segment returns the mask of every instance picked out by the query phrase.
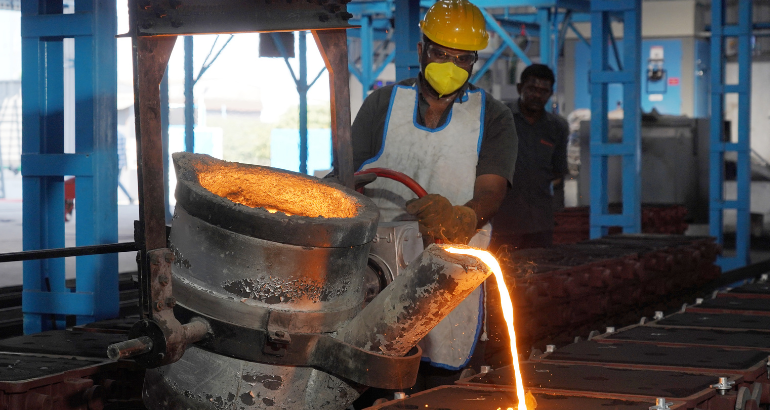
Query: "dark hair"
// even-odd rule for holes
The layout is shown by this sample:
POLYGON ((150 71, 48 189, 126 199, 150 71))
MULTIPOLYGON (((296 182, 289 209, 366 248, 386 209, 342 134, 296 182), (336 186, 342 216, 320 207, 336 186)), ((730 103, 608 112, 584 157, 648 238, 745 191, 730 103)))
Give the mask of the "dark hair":
POLYGON ((523 84, 531 77, 535 77, 541 79, 550 81, 552 86, 555 82, 555 77, 553 72, 547 65, 541 64, 531 64, 522 71, 520 78, 520 82, 523 84))

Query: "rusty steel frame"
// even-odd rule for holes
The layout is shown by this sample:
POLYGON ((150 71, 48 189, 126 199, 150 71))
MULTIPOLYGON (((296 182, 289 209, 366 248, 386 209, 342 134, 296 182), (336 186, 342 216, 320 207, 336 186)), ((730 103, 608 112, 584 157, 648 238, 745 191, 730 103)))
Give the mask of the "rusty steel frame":
POLYGON ((352 155, 347 42, 347 21, 351 16, 344 7, 348 0, 312 3, 303 2, 292 5, 266 3, 260 10, 287 16, 278 26, 258 17, 247 22, 238 11, 245 7, 254 7, 253 2, 238 0, 226 0, 216 13, 195 13, 212 7, 204 1, 152 0, 129 0, 130 33, 133 48, 135 121, 137 145, 137 173, 139 193, 139 222, 135 226, 135 238, 140 257, 140 276, 142 321, 138 322, 132 331, 132 337, 155 336, 153 352, 145 355, 145 365, 152 366, 172 363, 180 358, 187 345, 203 338, 208 331, 208 326, 199 322, 182 325, 174 315, 170 266, 173 261, 173 253, 168 249, 165 219, 163 177, 165 173, 161 137, 160 85, 178 34, 209 34, 235 32, 285 31, 311 29, 330 75, 333 153, 338 177, 345 186, 353 188, 353 159, 352 155), (294 9, 302 16, 297 21, 291 18, 294 9), (237 20, 239 27, 233 28, 230 23, 237 20), (234 20, 228 20, 227 13, 233 15, 234 20))

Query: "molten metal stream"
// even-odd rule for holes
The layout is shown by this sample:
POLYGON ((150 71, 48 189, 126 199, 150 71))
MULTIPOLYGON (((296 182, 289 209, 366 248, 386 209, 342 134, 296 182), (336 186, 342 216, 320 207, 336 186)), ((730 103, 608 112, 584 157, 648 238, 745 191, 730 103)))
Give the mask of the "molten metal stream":
MULTIPOLYGON (((514 326, 513 308, 510 296, 506 287, 500 266, 494 257, 489 252, 476 249, 447 248, 446 250, 451 253, 470 255, 478 258, 486 264, 494 273, 498 286, 504 317, 507 325, 511 343, 511 351, 513 359, 516 387, 516 392, 518 400, 518 410, 527 410, 526 397, 519 365, 514 326)), ((507 410, 514 410, 511 407, 507 410)))

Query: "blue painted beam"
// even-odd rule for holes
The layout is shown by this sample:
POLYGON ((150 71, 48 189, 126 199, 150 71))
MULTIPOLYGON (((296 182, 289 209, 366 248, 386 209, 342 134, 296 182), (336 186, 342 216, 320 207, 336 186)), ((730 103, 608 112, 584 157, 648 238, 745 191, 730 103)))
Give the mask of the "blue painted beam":
POLYGON ((591 163, 590 168, 590 236, 594 238, 606 235, 611 226, 621 226, 624 233, 641 233, 641 116, 640 112, 641 98, 641 0, 616 0, 610 3, 603 1, 592 2, 592 22, 591 73, 590 80, 592 114, 591 119, 590 150, 591 163), (621 143, 608 143, 607 99, 609 83, 623 83, 623 104, 625 115, 623 121, 623 138, 621 143), (608 157, 621 155, 622 185, 622 214, 608 214, 608 157), (624 44, 622 62, 615 46, 614 51, 620 71, 611 71, 609 58, 612 45, 611 22, 616 18, 621 18, 624 24, 624 44))
POLYGON ((347 4, 347 11, 357 17, 364 14, 371 15, 381 15, 387 18, 391 18, 393 14, 393 1, 366 1, 364 2, 351 2, 347 4))
POLYGON ((486 21, 488 28, 490 28, 500 36, 503 41, 519 58, 522 61, 527 65, 533 64, 529 58, 520 48, 511 37, 486 10, 482 8, 480 10, 486 21))
POLYGON ((507 48, 507 45, 503 43, 499 46, 485 62, 483 66, 478 70, 474 72, 473 76, 469 82, 474 83, 477 81, 485 74, 495 61, 497 61, 502 54, 507 48))
MULTIPOLYGON (((115 35, 117 31, 116 3, 91 0, 75 0, 76 13, 64 15, 61 0, 26 1, 22 6, 23 37, 22 44, 22 101, 23 107, 22 166, 24 202, 23 211, 24 228, 23 245, 25 250, 64 248, 64 190, 63 175, 77 175, 75 186, 77 201, 76 246, 117 242, 117 109, 116 105, 117 81, 117 59, 115 35), (65 154, 63 132, 63 69, 62 36, 74 37, 75 105, 75 154, 65 154)), ((68 289, 65 283, 65 267, 63 258, 24 262, 24 277, 22 303, 25 333, 35 333, 56 326, 65 327, 64 315, 74 314, 78 324, 115 317, 118 313, 117 254, 76 257, 76 289, 68 289)))
POLYGON ((307 118, 307 107, 308 103, 307 96, 308 91, 307 66, 307 58, 306 31, 303 30, 298 32, 299 42, 298 40, 299 56, 299 78, 297 82, 300 103, 299 108, 299 135, 300 146, 299 148, 300 162, 299 173, 308 174, 307 166, 308 158, 308 141, 307 118))
POLYGON ((91 36, 93 33, 93 21, 94 17, 91 12, 79 12, 72 14, 58 14, 26 15, 21 18, 21 34, 22 38, 31 37, 35 38, 44 37, 64 37, 91 36))
POLYGON ((572 32, 586 45, 590 48, 591 46, 590 42, 587 40, 573 24, 574 20, 568 23, 568 25, 572 32))
POLYGON ((420 70, 417 53, 417 43, 421 41, 421 32, 419 28, 420 14, 420 0, 394 0, 395 4, 395 9, 394 34, 396 46, 395 64, 396 66, 396 81, 400 81, 408 78, 416 77, 420 70))
POLYGON ((725 25, 725 0, 712 0, 711 74, 711 97, 709 199, 710 211, 709 232, 719 243, 723 243, 724 210, 729 209, 736 210, 736 253, 734 257, 719 257, 717 261, 724 271, 744 266, 750 263, 750 177, 751 71, 752 13, 752 2, 748 0, 738 0, 738 23, 734 25, 725 25), (724 100, 726 93, 738 93, 738 130, 736 142, 723 142, 724 100), (738 45, 738 73, 739 83, 734 85, 725 85, 723 45, 724 37, 737 37, 738 45), (724 155, 725 151, 734 151, 738 153, 736 164, 736 182, 737 194, 735 200, 724 200, 724 155))
POLYGON ((538 8, 549 8, 554 7, 579 11, 587 12, 591 10, 591 1, 587 0, 476 0, 472 3, 480 7, 486 8, 509 7, 519 7, 526 6, 538 8))
POLYGON ((376 80, 382 72, 386 67, 386 66, 394 61, 395 57, 395 50, 391 52, 390 52, 380 64, 378 68, 374 70, 374 72, 372 77, 375 81, 376 80))
POLYGON ((195 124, 194 113, 194 80, 193 57, 194 43, 193 36, 184 36, 184 115, 185 123, 185 152, 195 153, 194 148, 195 141, 194 136, 194 128, 195 124))
POLYGON ((21 166, 24 171, 24 176, 62 176, 66 175, 81 176, 91 176, 94 172, 92 154, 65 154, 22 154, 21 159, 21 166))
POLYGON ((79 293, 66 291, 60 292, 29 291, 25 290, 22 295, 22 307, 23 311, 33 314, 50 314, 52 312, 63 315, 74 315, 90 317, 94 316, 96 309, 92 292, 79 293))

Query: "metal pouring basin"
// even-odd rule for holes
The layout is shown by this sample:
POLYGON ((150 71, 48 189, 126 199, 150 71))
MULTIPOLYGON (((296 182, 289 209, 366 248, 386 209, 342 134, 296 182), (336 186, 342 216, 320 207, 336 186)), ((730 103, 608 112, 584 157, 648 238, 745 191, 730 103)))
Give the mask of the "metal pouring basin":
POLYGON ((364 279, 370 245, 375 237, 379 213, 373 202, 354 191, 307 176, 271 168, 229 163, 203 155, 184 153, 173 155, 178 178, 176 192, 177 202, 170 239, 175 258, 172 270, 176 317, 183 322, 204 320, 212 334, 189 348, 178 362, 146 371, 143 398, 148 409, 178 409, 265 408, 329 410, 344 409, 370 386, 394 389, 409 388, 414 382, 420 358, 417 342, 492 273, 484 263, 469 256, 448 254, 443 246, 432 246, 365 307, 364 279), (321 216, 297 214, 297 206, 291 209, 284 203, 265 203, 256 207, 245 205, 258 200, 239 190, 242 185, 277 193, 277 199, 299 195, 282 192, 300 186, 299 193, 309 198, 316 194, 306 189, 315 187, 354 211, 349 217, 325 217, 322 212, 334 212, 334 206, 320 209, 321 216), (244 176, 203 175, 211 170, 266 176, 267 182, 243 181, 244 176), (225 187, 212 187, 218 194, 204 187, 208 178, 219 178, 225 187), (275 182, 286 178, 286 188, 275 182))

